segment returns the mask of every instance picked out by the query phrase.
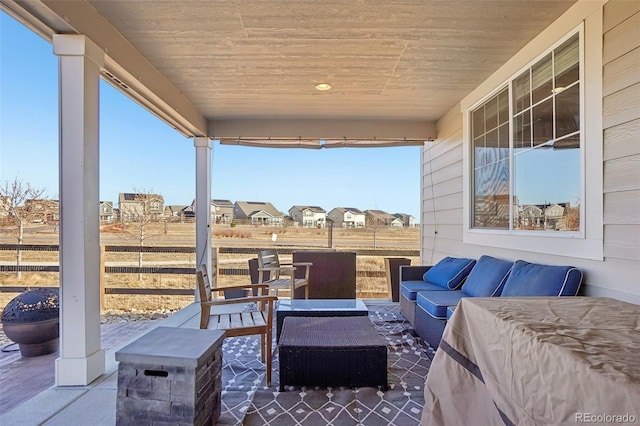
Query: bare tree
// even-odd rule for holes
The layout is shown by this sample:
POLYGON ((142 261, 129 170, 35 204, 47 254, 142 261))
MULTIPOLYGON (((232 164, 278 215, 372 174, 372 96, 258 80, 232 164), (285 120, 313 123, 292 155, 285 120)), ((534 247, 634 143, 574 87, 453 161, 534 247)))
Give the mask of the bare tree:
POLYGON ((383 220, 374 217, 367 214, 366 221, 366 226, 367 230, 373 234, 373 248, 377 250, 377 243, 376 236, 377 238, 377 233, 387 227, 383 220))
MULTIPOLYGON (((155 236, 160 235, 160 233, 151 233, 150 224, 154 222, 158 222, 162 215, 162 197, 152 192, 152 190, 145 190, 137 191, 135 188, 133 193, 125 194, 129 199, 126 200, 126 204, 121 204, 120 209, 121 221, 126 224, 125 233, 136 239, 140 248, 144 246, 146 240, 155 236)), ((138 255, 138 267, 141 268, 143 261, 143 253, 141 248, 138 255)), ((142 274, 140 271, 138 275, 139 280, 142 280, 142 274)))
MULTIPOLYGON (((29 183, 25 183, 17 177, 11 182, 7 181, 0 188, 0 220, 4 226, 11 229, 17 241, 18 245, 22 245, 24 240, 24 229, 27 224, 38 218, 41 214, 35 207, 37 201, 45 201, 44 197, 45 189, 32 187, 29 183)), ((16 263, 17 267, 16 278, 21 279, 21 273, 19 270, 21 262, 21 251, 19 246, 16 251, 16 263)))

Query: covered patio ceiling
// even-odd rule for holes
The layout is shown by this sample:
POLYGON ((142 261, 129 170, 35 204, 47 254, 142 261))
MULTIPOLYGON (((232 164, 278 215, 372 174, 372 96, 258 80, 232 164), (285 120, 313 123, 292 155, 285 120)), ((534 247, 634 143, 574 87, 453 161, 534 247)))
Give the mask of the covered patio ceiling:
POLYGON ((383 1, 375 0, 314 2, 233 0, 228 1, 164 0, 144 1, 72 0, 0 0, 3 9, 50 41, 53 34, 84 34, 106 52, 103 77, 186 136, 205 136, 233 144, 304 147, 417 145, 436 137, 436 122, 453 106, 571 6, 577 0, 551 0, 383 1), (332 90, 315 90, 316 83, 330 83, 332 90))

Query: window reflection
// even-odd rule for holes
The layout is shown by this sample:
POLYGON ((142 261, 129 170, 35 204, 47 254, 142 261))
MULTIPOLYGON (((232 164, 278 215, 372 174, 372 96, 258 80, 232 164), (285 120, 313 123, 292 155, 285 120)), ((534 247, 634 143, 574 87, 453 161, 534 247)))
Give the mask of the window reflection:
POLYGON ((580 150, 576 148, 570 149, 562 149, 544 146, 535 149, 527 150, 517 150, 514 159, 514 193, 515 199, 513 228, 520 230, 566 231, 579 231, 580 206, 579 202, 581 190, 580 183, 580 150))
POLYGON ((582 189, 580 110, 580 53, 579 34, 575 34, 512 80, 509 85, 471 112, 471 135, 473 147, 473 186, 472 227, 479 228, 548 231, 580 231, 580 197, 582 189))
POLYGON ((518 113, 530 107, 530 85, 529 72, 528 70, 513 81, 513 103, 514 113, 518 113))
POLYGON ((567 87, 579 80, 579 50, 578 35, 576 34, 555 50, 554 60, 555 78, 555 87, 556 89, 567 87))
POLYGON ((509 133, 508 92, 506 88, 472 113, 473 124, 474 170, 474 193, 473 226, 478 228, 509 229, 509 133), (476 120, 482 120, 485 125, 481 126, 476 124, 476 120))
POLYGON ((514 148, 523 148, 531 146, 531 132, 530 111, 525 111, 525 112, 515 117, 514 118, 514 148))
POLYGON ((549 99, 533 108, 533 145, 536 146, 547 142, 553 139, 553 99, 549 99))
POLYGON ((552 65, 552 57, 551 53, 531 68, 532 101, 533 105, 552 95, 553 90, 552 83, 552 74, 553 70, 552 65))
POLYGON ((556 132, 556 137, 559 138, 572 133, 579 131, 580 127, 579 90, 580 86, 577 84, 558 93, 556 97, 556 114, 555 118, 556 132))
MULTIPOLYGON (((502 160, 491 163, 484 167, 475 170, 475 185, 474 227, 479 228, 509 229, 509 164, 508 160, 502 160)), ((499 148, 495 148, 490 150, 493 152, 492 157, 500 157, 499 148)))

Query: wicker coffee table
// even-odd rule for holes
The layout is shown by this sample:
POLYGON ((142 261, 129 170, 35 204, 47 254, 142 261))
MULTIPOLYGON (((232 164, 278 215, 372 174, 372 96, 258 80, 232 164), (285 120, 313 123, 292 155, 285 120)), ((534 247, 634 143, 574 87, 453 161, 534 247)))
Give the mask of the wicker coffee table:
POLYGON ((358 299, 292 299, 294 300, 280 299, 276 305, 276 341, 279 341, 280 336, 284 319, 291 316, 318 317, 359 316, 368 316, 368 309, 362 300, 358 299))
POLYGON ((293 316, 285 318, 279 343, 280 391, 284 391, 284 385, 313 386, 380 387, 383 391, 387 389, 387 350, 385 340, 375 329, 368 317, 357 316, 339 317, 302 317, 293 316))

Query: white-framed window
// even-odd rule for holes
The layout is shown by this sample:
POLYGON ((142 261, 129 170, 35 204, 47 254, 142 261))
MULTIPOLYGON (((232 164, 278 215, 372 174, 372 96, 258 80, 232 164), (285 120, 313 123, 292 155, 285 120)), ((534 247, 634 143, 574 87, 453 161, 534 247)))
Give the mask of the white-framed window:
POLYGON ((581 120, 582 110, 580 32, 575 32, 514 76, 499 90, 470 111, 472 182, 471 228, 519 231, 580 233, 582 186, 581 120))
MULTIPOLYGON (((599 260, 603 260, 603 198, 602 25, 602 5, 585 3, 576 13, 568 14, 541 33, 495 73, 460 102, 463 121, 463 243, 520 251, 599 260), (494 128, 482 127, 482 132, 474 130, 472 113, 484 105, 498 112, 494 128), (532 191, 521 183, 525 177, 540 189, 551 188, 555 191, 568 187, 574 188, 554 198, 533 199, 528 193, 532 191), (567 58, 576 53, 574 41, 577 37, 578 80, 569 77, 575 74, 575 68, 567 65, 567 58), (551 122, 545 127, 533 120, 543 117, 548 105, 552 107, 551 122), (505 95, 508 102, 508 133, 504 133, 503 106, 505 95), (475 158, 475 148, 493 148, 483 157, 475 158), (545 159, 536 162, 530 158, 539 154, 545 159), (492 188, 491 197, 481 191, 485 188, 492 188), (505 134, 510 144, 507 150, 503 144, 505 134), (576 92, 579 99, 566 100, 576 92), (485 137, 485 145, 479 145, 480 137, 485 137), (545 96, 538 95, 544 90, 551 91, 545 96), (577 173, 568 173, 570 168, 577 169, 577 173), (529 167, 537 163, 545 167, 529 167), (541 77, 550 74, 551 79, 541 77)), ((485 116, 494 120, 490 111, 485 116)))

